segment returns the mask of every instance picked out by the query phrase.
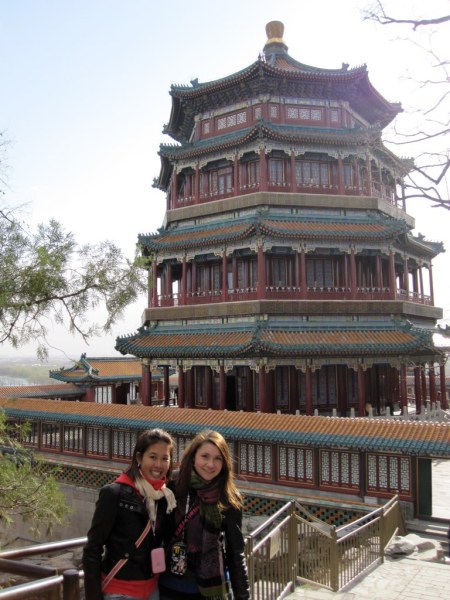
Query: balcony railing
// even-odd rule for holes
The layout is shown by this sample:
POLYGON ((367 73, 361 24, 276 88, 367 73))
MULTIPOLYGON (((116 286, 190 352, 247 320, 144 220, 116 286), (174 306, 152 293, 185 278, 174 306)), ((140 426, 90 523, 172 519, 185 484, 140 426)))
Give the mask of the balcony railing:
POLYGON ((399 288, 397 290, 397 299, 425 305, 432 305, 432 301, 430 296, 422 294, 415 292, 409 291, 399 288))
MULTIPOLYGON (((293 185, 290 181, 273 182, 269 180, 267 183, 267 191, 294 193, 322 194, 366 196, 366 188, 362 185, 344 185, 342 194, 340 194, 338 185, 315 182, 298 182, 293 185)), ((398 202, 395 195, 395 190, 388 186, 372 183, 371 191, 371 195, 384 200, 396 206, 398 202)), ((235 189, 231 188, 226 190, 205 192, 201 193, 198 199, 198 203, 200 204, 216 200, 230 198, 235 196, 235 189)), ((237 195, 243 195, 261 191, 259 180, 258 182, 240 185, 237 189, 237 195)), ((196 203, 194 196, 190 195, 188 196, 177 196, 174 209, 192 205, 196 203)))
MULTIPOLYGON (((268 285, 265 290, 264 299, 289 300, 351 300, 366 301, 371 300, 382 301, 395 299, 424 305, 432 306, 431 296, 405 290, 398 288, 394 299, 390 287, 356 287, 356 294, 352 293, 351 288, 343 286, 308 286, 304 297, 301 288, 296 286, 276 286, 268 285)), ((187 292, 185 305, 197 305, 224 302, 221 288, 213 290, 200 290, 187 292)), ((229 302, 257 300, 257 287, 243 287, 227 289, 225 301, 229 302)), ((156 307, 163 307, 182 306, 181 293, 158 295, 156 307)))

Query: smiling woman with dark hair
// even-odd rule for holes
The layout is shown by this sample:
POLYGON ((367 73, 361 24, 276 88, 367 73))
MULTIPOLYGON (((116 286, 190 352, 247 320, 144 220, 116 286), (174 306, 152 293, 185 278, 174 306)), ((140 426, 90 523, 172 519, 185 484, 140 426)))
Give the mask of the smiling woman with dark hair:
POLYGON ((168 570, 160 577, 160 590, 161 600, 230 600, 249 600, 249 589, 242 530, 242 498, 234 482, 231 459, 227 443, 220 433, 213 431, 205 431, 198 434, 185 450, 176 483, 177 508, 171 517, 171 530, 168 536, 167 553, 168 570))
POLYGON ((158 575, 165 566, 161 563, 164 553, 161 547, 168 514, 174 509, 176 504, 173 492, 165 485, 172 471, 173 439, 168 433, 160 429, 152 429, 144 432, 138 438, 129 468, 117 478, 115 482, 105 486, 101 489, 83 554, 83 563, 86 600, 159 600, 158 575))

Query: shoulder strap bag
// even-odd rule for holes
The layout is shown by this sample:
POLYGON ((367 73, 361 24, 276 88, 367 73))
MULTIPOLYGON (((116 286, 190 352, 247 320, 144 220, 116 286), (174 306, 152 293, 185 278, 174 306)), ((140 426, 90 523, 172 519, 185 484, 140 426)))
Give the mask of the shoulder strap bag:
MULTIPOLYGON (((107 586, 115 576, 122 567, 127 561, 129 559, 125 558, 119 560, 116 564, 111 570, 102 582, 102 591, 104 591, 107 586)), ((141 544, 149 532, 151 528, 151 524, 150 519, 145 528, 135 543, 137 549, 141 544)))

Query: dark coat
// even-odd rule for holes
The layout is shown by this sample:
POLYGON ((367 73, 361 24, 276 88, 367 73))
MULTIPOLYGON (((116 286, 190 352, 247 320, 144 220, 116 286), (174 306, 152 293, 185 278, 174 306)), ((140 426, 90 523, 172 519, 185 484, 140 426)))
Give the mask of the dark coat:
POLYGON ((144 580, 152 577, 150 554, 151 549, 162 545, 163 521, 166 516, 167 502, 165 498, 161 498, 157 503, 156 534, 152 528, 138 549, 134 544, 145 528, 148 522, 148 512, 142 499, 133 487, 120 483, 112 483, 101 488, 83 554, 83 560, 85 592, 86 600, 102 600, 101 581, 101 573, 107 575, 120 559, 126 558, 127 561, 117 574, 117 578, 125 580, 144 580))
MULTIPOLYGON (((249 600, 250 596, 248 576, 245 555, 245 548, 244 537, 242 531, 242 511, 230 506, 222 511, 222 522, 221 529, 223 533, 223 541, 225 557, 225 564, 229 574, 232 587, 234 600, 249 600)), ((183 594, 176 592, 167 593, 175 579, 177 583, 177 588, 182 577, 172 575, 167 572, 161 576, 160 583, 160 589, 166 590, 167 597, 171 597, 183 598, 183 594)), ((169 552, 173 540, 172 535, 178 525, 175 521, 175 510, 168 519, 166 530, 166 545, 169 552)), ((191 500, 191 507, 196 502, 195 497, 195 491, 190 490, 191 500)), ((181 508, 185 507, 185 500, 178 500, 181 508)))
POLYGON ((230 574, 230 579, 232 586, 235 600, 248 600, 250 596, 249 593, 249 586, 247 569, 244 548, 244 538, 242 532, 242 511, 230 507, 223 512, 222 528, 224 532, 225 550, 225 561, 230 574))

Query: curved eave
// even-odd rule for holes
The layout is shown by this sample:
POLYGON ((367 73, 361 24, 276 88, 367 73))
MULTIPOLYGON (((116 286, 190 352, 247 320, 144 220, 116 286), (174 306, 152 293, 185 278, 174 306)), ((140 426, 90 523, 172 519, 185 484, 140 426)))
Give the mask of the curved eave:
POLYGON ((378 130, 331 129, 308 127, 280 126, 261 120, 255 126, 226 135, 182 145, 161 145, 159 152, 161 163, 161 170, 155 186, 163 191, 167 191, 173 170, 173 161, 180 160, 187 160, 204 156, 213 155, 243 146, 263 136, 265 139, 288 144, 324 144, 336 147, 351 146, 358 148, 364 148, 372 141, 374 147, 378 147, 378 152, 385 154, 390 163, 395 161, 396 168, 404 173, 408 172, 403 162, 382 145, 378 130))
POLYGON ((180 330, 158 325, 150 328, 141 328, 137 334, 117 338, 115 347, 119 352, 144 358, 159 359, 210 359, 270 357, 276 358, 339 357, 354 357, 395 356, 404 355, 409 353, 438 352, 433 346, 432 333, 428 331, 394 324, 386 328, 366 326, 348 327, 330 326, 326 328, 310 326, 303 327, 295 323, 272 326, 255 322, 246 324, 239 329, 223 324, 215 331, 212 325, 207 328, 187 325, 180 330))
POLYGON ((307 220, 303 221, 296 220, 292 219, 268 219, 260 224, 260 229, 261 233, 274 238, 298 238, 305 239, 347 240, 351 241, 364 240, 388 240, 394 238, 408 230, 407 224, 402 221, 389 220, 369 222, 346 221, 342 222, 334 221, 327 222, 323 221, 311 221, 307 220))
POLYGON ((161 251, 163 249, 172 248, 201 247, 220 244, 222 243, 247 239, 255 234, 256 228, 256 224, 247 220, 241 223, 231 222, 229 225, 205 228, 200 226, 191 228, 184 230, 167 231, 157 237, 141 235, 138 238, 139 243, 150 253, 161 251))
POLYGON ((450 457, 450 427, 449 423, 392 419, 332 417, 191 409, 175 409, 166 407, 107 405, 93 403, 55 402, 42 400, 39 404, 26 399, 21 399, 16 402, 4 401, 0 403, 9 419, 89 425, 87 426, 143 430, 150 423, 171 433, 192 437, 204 428, 213 428, 221 433, 227 440, 262 442, 320 448, 343 448, 347 450, 404 454, 410 456, 450 457))
POLYGON ((201 112, 198 104, 199 100, 207 106, 208 102, 208 96, 217 94, 251 81, 257 77, 261 80, 266 77, 312 84, 317 83, 335 84, 342 88, 354 89, 350 100, 356 110, 371 123, 379 122, 384 127, 391 122, 402 109, 400 104, 387 101, 373 86, 370 82, 366 66, 349 69, 324 69, 312 67, 298 63, 286 55, 285 60, 287 67, 281 69, 279 60, 275 66, 260 60, 232 75, 213 81, 187 86, 172 86, 170 92, 172 99, 172 108, 169 122, 163 131, 178 141, 186 140, 192 125, 193 116, 187 108, 191 102, 196 104, 196 112, 201 112), (358 95, 354 90, 355 86, 364 97, 363 103, 359 103, 357 99, 358 95), (184 123, 185 119, 189 119, 190 125, 184 123))
POLYGON ((211 92, 216 92, 237 84, 257 74, 259 69, 259 60, 245 68, 229 76, 214 81, 203 83, 193 82, 191 86, 175 85, 171 85, 170 94, 172 98, 172 107, 169 122, 164 128, 163 133, 168 134, 176 140, 181 141, 186 137, 183 131, 183 122, 186 115, 184 107, 189 99, 195 99, 211 92))
POLYGON ((408 231, 408 225, 403 221, 386 218, 359 220, 316 219, 302 215, 293 215, 282 217, 275 215, 256 215, 252 218, 238 219, 225 223, 223 221, 206 225, 201 224, 192 227, 168 229, 153 235, 139 235, 138 240, 139 244, 150 254, 173 250, 208 247, 214 245, 248 239, 258 234, 273 239, 285 239, 300 240, 319 239, 330 240, 330 244, 363 240, 381 241, 394 239, 408 231))
POLYGON ((428 241, 421 237, 416 237, 409 233, 405 234, 405 240, 408 247, 412 249, 416 253, 418 253, 429 258, 434 258, 440 254, 445 252, 443 242, 434 242, 428 241))

